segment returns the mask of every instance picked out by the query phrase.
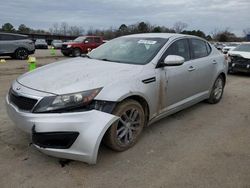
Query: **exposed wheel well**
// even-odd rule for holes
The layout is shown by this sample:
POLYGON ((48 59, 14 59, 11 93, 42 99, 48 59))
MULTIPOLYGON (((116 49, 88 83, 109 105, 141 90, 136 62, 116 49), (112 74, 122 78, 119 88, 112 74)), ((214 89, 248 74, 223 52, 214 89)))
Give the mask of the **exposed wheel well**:
POLYGON ((132 95, 134 96, 130 96, 124 99, 123 101, 128 99, 132 99, 140 103, 144 110, 144 111, 146 118, 145 125, 147 125, 149 119, 149 115, 150 113, 148 104, 146 100, 142 97, 137 95, 132 95))

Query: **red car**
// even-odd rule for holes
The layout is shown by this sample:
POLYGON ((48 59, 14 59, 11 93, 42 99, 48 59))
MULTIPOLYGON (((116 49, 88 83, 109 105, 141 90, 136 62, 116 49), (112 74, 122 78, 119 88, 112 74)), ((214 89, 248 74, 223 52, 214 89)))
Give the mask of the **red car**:
POLYGON ((66 56, 70 56, 71 55, 75 57, 82 55, 80 54, 85 54, 92 50, 92 49, 96 48, 102 44, 103 44, 103 38, 99 36, 81 36, 77 38, 74 41, 70 42, 63 43, 61 50, 62 54, 66 56))

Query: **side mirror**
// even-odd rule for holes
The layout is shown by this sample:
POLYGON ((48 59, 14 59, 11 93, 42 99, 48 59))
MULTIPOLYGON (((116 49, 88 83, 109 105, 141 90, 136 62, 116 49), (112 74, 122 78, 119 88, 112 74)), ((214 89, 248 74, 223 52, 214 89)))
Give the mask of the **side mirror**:
POLYGON ((84 41, 85 45, 86 44, 90 42, 87 40, 84 41))
POLYGON ((169 66, 175 66, 182 65, 184 63, 185 59, 183 57, 176 55, 168 55, 164 60, 164 65, 169 66))

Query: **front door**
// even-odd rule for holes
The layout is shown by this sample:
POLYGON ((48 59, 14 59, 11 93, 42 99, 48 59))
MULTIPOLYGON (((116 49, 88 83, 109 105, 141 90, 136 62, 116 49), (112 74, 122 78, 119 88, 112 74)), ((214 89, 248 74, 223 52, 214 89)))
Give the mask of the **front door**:
POLYGON ((172 43, 163 56, 163 59, 169 55, 177 55, 182 57, 186 60, 185 61, 182 65, 176 66, 168 66, 164 67, 163 72, 165 76, 165 77, 161 76, 161 80, 163 78, 166 83, 165 91, 166 97, 165 95, 166 101, 166 109, 169 110, 178 106, 182 103, 188 98, 194 94, 193 88, 196 87, 194 84, 194 75, 196 74, 194 66, 190 56, 190 53, 188 39, 181 39, 172 43))

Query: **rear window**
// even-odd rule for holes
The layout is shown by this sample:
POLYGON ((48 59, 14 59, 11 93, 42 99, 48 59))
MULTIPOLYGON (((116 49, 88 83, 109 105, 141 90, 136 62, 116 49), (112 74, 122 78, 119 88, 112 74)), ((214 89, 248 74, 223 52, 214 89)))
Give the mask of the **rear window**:
MULTIPOLYGON (((200 58, 208 56, 209 52, 208 54, 208 47, 206 42, 198 39, 191 39, 191 45, 192 55, 194 59, 200 58)), ((210 49, 211 51, 211 48, 210 49)))
POLYGON ((88 43, 93 43, 94 41, 93 37, 90 37, 86 38, 85 42, 88 41, 88 43))

